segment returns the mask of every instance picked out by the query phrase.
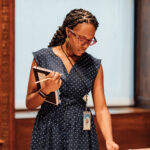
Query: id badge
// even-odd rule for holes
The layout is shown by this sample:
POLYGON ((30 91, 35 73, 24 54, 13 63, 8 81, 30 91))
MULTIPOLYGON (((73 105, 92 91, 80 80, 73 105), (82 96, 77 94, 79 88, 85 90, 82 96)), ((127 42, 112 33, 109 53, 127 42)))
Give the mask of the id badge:
POLYGON ((90 130, 91 128, 91 112, 89 111, 84 111, 83 114, 83 130, 90 130))

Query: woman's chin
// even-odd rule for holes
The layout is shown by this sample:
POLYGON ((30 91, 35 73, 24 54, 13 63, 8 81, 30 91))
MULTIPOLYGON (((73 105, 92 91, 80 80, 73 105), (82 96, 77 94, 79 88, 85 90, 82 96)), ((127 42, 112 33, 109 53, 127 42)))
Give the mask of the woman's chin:
POLYGON ((80 56, 86 51, 78 51, 79 52, 75 55, 80 56))

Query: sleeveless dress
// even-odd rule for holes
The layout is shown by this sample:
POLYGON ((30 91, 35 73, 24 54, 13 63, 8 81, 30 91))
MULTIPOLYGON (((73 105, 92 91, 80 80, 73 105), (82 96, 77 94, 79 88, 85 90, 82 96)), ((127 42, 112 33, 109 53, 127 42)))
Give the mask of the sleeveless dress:
MULTIPOLYGON (((38 66, 46 68, 64 74, 61 76, 62 82, 60 89, 60 98, 61 102, 58 106, 45 102, 41 106, 41 108, 38 113, 36 117, 32 133, 32 137, 31 141, 30 150, 99 150, 98 140, 97 139, 97 135, 92 114, 91 117, 91 130, 87 131, 83 130, 83 112, 85 109, 85 102, 83 99, 84 95, 91 91, 94 80, 96 76, 101 63, 101 59, 97 59, 92 56, 86 52, 82 54, 78 60, 77 60, 69 73, 67 71, 61 59, 53 52, 52 48, 45 48, 32 53, 33 55, 38 65, 38 66), (81 78, 75 70, 75 67, 79 73, 80 71, 81 78)), ((89 112, 91 110, 88 108, 89 112)))

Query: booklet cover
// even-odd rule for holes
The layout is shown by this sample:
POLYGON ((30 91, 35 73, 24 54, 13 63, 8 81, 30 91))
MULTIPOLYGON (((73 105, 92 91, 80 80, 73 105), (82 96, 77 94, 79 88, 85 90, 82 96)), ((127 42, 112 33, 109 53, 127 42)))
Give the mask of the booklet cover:
MULTIPOLYGON (((33 66, 33 70, 36 82, 35 82, 37 85, 38 90, 41 89, 41 86, 46 79, 47 81, 46 76, 53 71, 50 70, 45 68, 44 68, 36 66, 33 66)), ((58 89, 57 91, 53 92, 52 92, 46 96, 48 96, 45 101, 52 104, 57 105, 60 103, 59 97, 60 93, 58 89)))

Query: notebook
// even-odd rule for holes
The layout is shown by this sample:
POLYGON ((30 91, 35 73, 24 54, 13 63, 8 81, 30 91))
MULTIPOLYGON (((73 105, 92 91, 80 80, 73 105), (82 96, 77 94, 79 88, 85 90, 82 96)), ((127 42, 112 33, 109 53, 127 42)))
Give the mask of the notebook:
MULTIPOLYGON (((35 83, 37 84, 37 88, 38 90, 41 89, 41 85, 43 84, 46 79, 46 77, 49 73, 53 72, 51 70, 37 66, 33 66, 33 68, 32 66, 33 70, 36 82, 35 83)), ((60 96, 60 92, 58 89, 57 91, 49 93, 47 96, 49 97, 45 99, 45 101, 52 104, 57 105, 60 103, 59 96, 60 96)))

